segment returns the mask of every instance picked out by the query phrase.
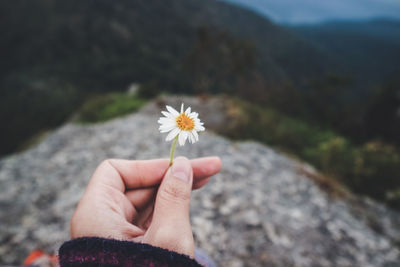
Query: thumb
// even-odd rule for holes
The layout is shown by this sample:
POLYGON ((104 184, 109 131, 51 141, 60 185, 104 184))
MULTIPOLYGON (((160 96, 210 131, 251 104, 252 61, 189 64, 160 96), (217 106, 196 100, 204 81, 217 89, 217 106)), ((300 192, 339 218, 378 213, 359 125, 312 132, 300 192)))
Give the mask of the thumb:
POLYGON ((143 242, 156 246, 194 257, 194 244, 189 215, 190 205, 190 197, 192 189, 193 177, 193 172, 189 159, 182 157, 178 157, 174 162, 172 166, 168 169, 157 193, 152 221, 150 226, 143 239, 143 242))

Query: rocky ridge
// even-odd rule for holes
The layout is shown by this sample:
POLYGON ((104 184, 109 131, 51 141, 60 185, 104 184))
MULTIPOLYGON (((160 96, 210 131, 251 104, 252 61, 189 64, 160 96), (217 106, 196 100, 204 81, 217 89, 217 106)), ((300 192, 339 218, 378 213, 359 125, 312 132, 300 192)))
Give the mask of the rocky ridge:
MULTIPOLYGON (((203 189, 193 193, 191 218, 197 246, 202 248, 221 266, 399 266, 400 214, 372 201, 353 197, 353 201, 333 197, 321 190, 305 173, 316 173, 310 166, 295 161, 264 145, 253 142, 232 142, 209 131, 200 135, 200 142, 177 149, 177 154, 193 157, 217 155, 223 159, 223 170, 203 189)), ((209 129, 225 128, 224 104, 222 100, 169 97, 151 103, 137 113, 102 124, 86 125, 66 124, 58 129, 37 146, 25 152, 0 160, 0 264, 20 264, 29 251, 39 248, 52 252, 57 250, 62 241, 68 240, 69 220, 76 205, 79 200, 92 173, 98 164, 107 158, 144 159, 168 157, 169 145, 156 129, 160 109, 166 101, 177 108, 182 100, 199 112, 209 129)))

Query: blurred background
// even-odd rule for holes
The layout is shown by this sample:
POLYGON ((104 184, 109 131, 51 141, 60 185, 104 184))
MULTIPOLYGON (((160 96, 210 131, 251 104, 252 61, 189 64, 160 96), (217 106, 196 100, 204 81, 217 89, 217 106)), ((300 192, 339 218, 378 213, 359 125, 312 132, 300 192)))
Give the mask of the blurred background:
POLYGON ((249 138, 282 148, 313 164, 324 172, 342 181, 356 191, 400 207, 400 18, 400 3, 396 0, 370 0, 332 1, 300 0, 296 1, 248 0, 214 1, 210 0, 164 1, 94 1, 20 0, 0 2, 0 59, 0 119, 1 125, 0 154, 4 156, 24 149, 48 131, 60 125, 82 109, 89 119, 106 119, 125 112, 129 112, 143 101, 163 93, 198 95, 227 94, 238 99, 245 115, 256 119, 243 121, 229 136, 241 139, 249 138), (139 92, 140 99, 127 98, 120 94, 130 88, 139 92), (103 107, 111 101, 115 107, 103 107))
POLYGON ((226 126, 215 131, 231 139, 259 141, 314 166, 329 180, 335 181, 356 194, 372 198, 396 210, 400 209, 400 0, 339 0, 331 1, 309 0, 168 0, 114 0, 18 0, 0 2, 0 154, 3 159, 32 147, 54 129, 71 120, 81 124, 104 121, 132 112, 161 95, 187 95, 210 99, 220 95, 233 108, 229 109, 231 118, 226 126))

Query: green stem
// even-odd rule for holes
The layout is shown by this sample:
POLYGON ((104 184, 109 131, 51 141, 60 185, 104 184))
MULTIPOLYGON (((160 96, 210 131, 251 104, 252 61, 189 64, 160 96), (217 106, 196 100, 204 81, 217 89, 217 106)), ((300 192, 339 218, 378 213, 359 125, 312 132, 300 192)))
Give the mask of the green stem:
POLYGON ((171 147, 170 155, 170 159, 169 166, 171 166, 173 164, 174 154, 179 135, 177 135, 174 139, 174 140, 171 147))

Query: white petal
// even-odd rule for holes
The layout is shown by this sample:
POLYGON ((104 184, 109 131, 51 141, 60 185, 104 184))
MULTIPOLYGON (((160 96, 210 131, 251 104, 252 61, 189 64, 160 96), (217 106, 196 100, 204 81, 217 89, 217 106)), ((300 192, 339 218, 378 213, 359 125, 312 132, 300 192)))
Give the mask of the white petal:
POLYGON ((193 119, 198 119, 198 113, 194 112, 193 112, 188 115, 188 116, 193 119))
POLYGON ((188 136, 188 132, 186 131, 181 131, 179 134, 179 142, 180 146, 184 146, 187 138, 188 136))
POLYGON ((186 115, 189 115, 191 113, 191 109, 192 108, 188 107, 185 112, 186 115))
POLYGON ((160 132, 163 133, 168 132, 174 129, 175 128, 177 127, 174 125, 163 125, 159 127, 160 132))
POLYGON ((161 111, 161 112, 165 117, 170 118, 174 118, 174 116, 170 113, 165 111, 161 111))
POLYGON ((181 112, 179 113, 183 113, 184 105, 182 102, 181 107, 181 112))
POLYGON ((178 111, 177 111, 173 108, 167 105, 166 107, 167 109, 171 114, 172 115, 175 117, 179 115, 178 111))
POLYGON ((174 123, 175 121, 174 119, 162 117, 162 119, 161 117, 158 121, 158 123, 162 124, 169 123, 174 123))
POLYGON ((161 127, 170 126, 176 126, 176 122, 172 121, 165 121, 167 122, 160 123, 160 129, 161 127))
POLYGON ((176 127, 176 122, 172 121, 163 121, 159 122, 161 121, 157 122, 160 124, 159 129, 167 127, 169 128, 171 126, 176 127))
POLYGON ((198 142, 199 138, 198 134, 196 130, 192 130, 192 134, 194 137, 196 142, 197 140, 198 142))
POLYGON ((172 140, 181 132, 180 129, 176 128, 175 128, 167 135, 166 140, 166 141, 170 141, 172 140))
POLYGON ((192 132, 190 132, 189 135, 190 139, 189 139, 192 144, 196 142, 196 140, 192 132))
POLYGON ((195 128, 196 131, 203 131, 206 129, 204 127, 200 125, 196 125, 195 128))

